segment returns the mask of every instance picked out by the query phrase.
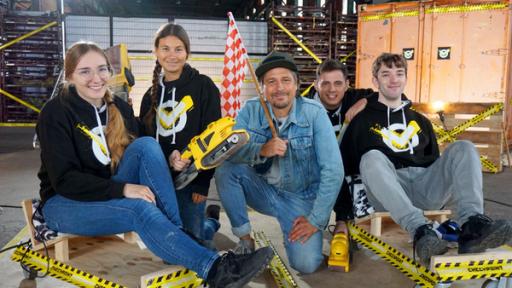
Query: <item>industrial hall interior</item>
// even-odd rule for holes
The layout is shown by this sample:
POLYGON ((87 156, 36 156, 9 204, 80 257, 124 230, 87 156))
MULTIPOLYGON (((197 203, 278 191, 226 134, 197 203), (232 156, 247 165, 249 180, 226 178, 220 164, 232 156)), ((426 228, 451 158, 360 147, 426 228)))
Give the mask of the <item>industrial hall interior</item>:
POLYGON ((512 288, 512 0, 10 0, 0 0, 0 268, 1 288, 100 287, 212 287, 319 287, 512 288))

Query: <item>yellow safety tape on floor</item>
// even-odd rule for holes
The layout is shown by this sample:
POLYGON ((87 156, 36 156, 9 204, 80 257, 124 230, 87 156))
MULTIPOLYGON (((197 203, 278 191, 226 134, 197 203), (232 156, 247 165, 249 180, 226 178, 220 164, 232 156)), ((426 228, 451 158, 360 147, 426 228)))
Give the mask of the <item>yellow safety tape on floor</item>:
POLYGON ((425 267, 417 263, 407 256, 398 250, 354 224, 350 222, 348 226, 350 234, 350 237, 367 248, 371 250, 379 256, 388 262, 406 276, 417 284, 425 287, 429 287, 433 288, 440 280, 436 274, 430 271, 425 267))
POLYGON ((11 256, 12 261, 20 262, 33 269, 45 273, 48 271, 48 275, 80 287, 103 288, 122 288, 123 286, 101 278, 75 268, 23 247, 18 247, 11 256))
POLYGON ((461 262, 439 263, 435 265, 435 270, 442 281, 470 280, 472 279, 489 278, 510 277, 512 274, 512 259, 494 259, 490 260, 475 261, 465 262, 461 262))
POLYGON ((163 275, 147 280, 146 283, 147 288, 152 288, 175 287, 185 287, 189 288, 202 287, 206 287, 206 284, 204 280, 198 277, 196 273, 192 271, 187 269, 183 269, 169 274, 167 275, 163 275))
POLYGON ((299 287, 295 281, 273 245, 267 237, 263 231, 253 233, 256 245, 258 248, 265 247, 271 247, 275 255, 271 261, 269 265, 271 273, 276 283, 277 287, 282 288, 299 287))

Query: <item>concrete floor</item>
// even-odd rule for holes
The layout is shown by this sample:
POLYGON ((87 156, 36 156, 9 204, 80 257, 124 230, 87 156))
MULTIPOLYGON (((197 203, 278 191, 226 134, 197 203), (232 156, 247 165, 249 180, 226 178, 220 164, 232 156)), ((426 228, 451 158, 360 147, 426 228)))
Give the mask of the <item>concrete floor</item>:
MULTIPOLYGON (((10 128, 0 127, 0 205, 18 205, 22 199, 38 197, 38 182, 36 176, 40 163, 38 151, 31 148, 34 128, 10 128)), ((391 266, 381 260, 370 251, 363 249, 355 253, 350 273, 332 272, 323 267, 316 273, 309 275, 299 275, 290 269, 300 287, 414 287, 413 283, 391 266)), ((512 170, 508 169, 497 175, 484 174, 484 193, 486 200, 485 205, 486 213, 495 218, 512 219, 511 207, 512 197, 510 190, 512 186, 512 170)), ((17 241, 26 236, 19 233, 25 224, 21 210, 16 208, 0 208, 0 247, 4 247, 9 242, 17 241)), ((274 219, 252 212, 251 217, 254 230, 263 230, 276 247, 282 258, 286 261, 282 240, 277 223, 274 219)), ((23 278, 19 265, 9 259, 11 252, 0 254, 0 278, 2 282, 1 287, 18 287, 19 283, 23 278)), ((225 214, 221 213, 222 228, 216 236, 215 242, 220 249, 228 249, 233 247, 237 241, 230 232, 229 223, 225 214)), ((48 277, 37 281, 38 287, 72 287, 67 284, 58 280, 48 277)), ((250 283, 249 287, 275 287, 268 275, 262 275, 255 281, 250 283)), ((452 287, 479 287, 483 281, 467 281, 455 283, 452 287)), ((326 231, 324 239, 324 254, 328 255, 330 235, 326 231)), ((218 201, 217 193, 212 193, 209 201, 218 201)))

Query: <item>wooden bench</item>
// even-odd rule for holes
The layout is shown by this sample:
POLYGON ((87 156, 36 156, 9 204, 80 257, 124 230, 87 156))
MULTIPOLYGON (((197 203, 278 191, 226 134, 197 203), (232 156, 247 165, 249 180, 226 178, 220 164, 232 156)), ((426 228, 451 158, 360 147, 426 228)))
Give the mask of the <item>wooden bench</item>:
MULTIPOLYGON (((375 212, 363 218, 356 218, 356 224, 362 223, 370 221, 370 233, 379 238, 382 234, 382 222, 383 218, 390 218, 390 212, 375 212)), ((451 210, 428 210, 424 211, 424 215, 428 218, 433 218, 441 223, 447 220, 449 215, 451 215, 451 210)))
MULTIPOLYGON (((78 235, 65 234, 59 233, 59 236, 54 239, 46 241, 43 243, 38 241, 35 237, 35 230, 32 221, 33 210, 32 207, 32 199, 26 199, 21 202, 22 208, 29 232, 30 240, 32 244, 32 250, 37 251, 47 248, 53 247, 55 255, 54 258, 58 261, 64 262, 69 261, 69 239, 78 235)), ((129 232, 125 233, 116 235, 118 236, 128 243, 133 244, 140 242, 138 235, 134 232, 129 232)))

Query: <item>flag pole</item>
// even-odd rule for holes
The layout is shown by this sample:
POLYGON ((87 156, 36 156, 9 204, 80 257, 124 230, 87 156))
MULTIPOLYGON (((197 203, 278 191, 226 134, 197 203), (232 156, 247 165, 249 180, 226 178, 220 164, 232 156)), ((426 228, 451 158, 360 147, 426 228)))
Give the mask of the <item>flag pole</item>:
MULTIPOLYGON (((272 135, 273 138, 277 138, 278 136, 275 126, 270 115, 270 113, 265 101, 253 67, 251 63, 249 58, 248 53, 244 53, 244 58, 245 56, 251 75, 251 77, 255 85, 256 90, 259 97, 260 103, 264 111, 265 116, 269 124, 269 125, 272 135)), ((231 12, 228 12, 229 21, 230 20, 232 20, 237 30, 239 31, 233 16, 231 12)), ((241 40, 243 44, 242 38, 240 33, 238 33, 241 40)))

